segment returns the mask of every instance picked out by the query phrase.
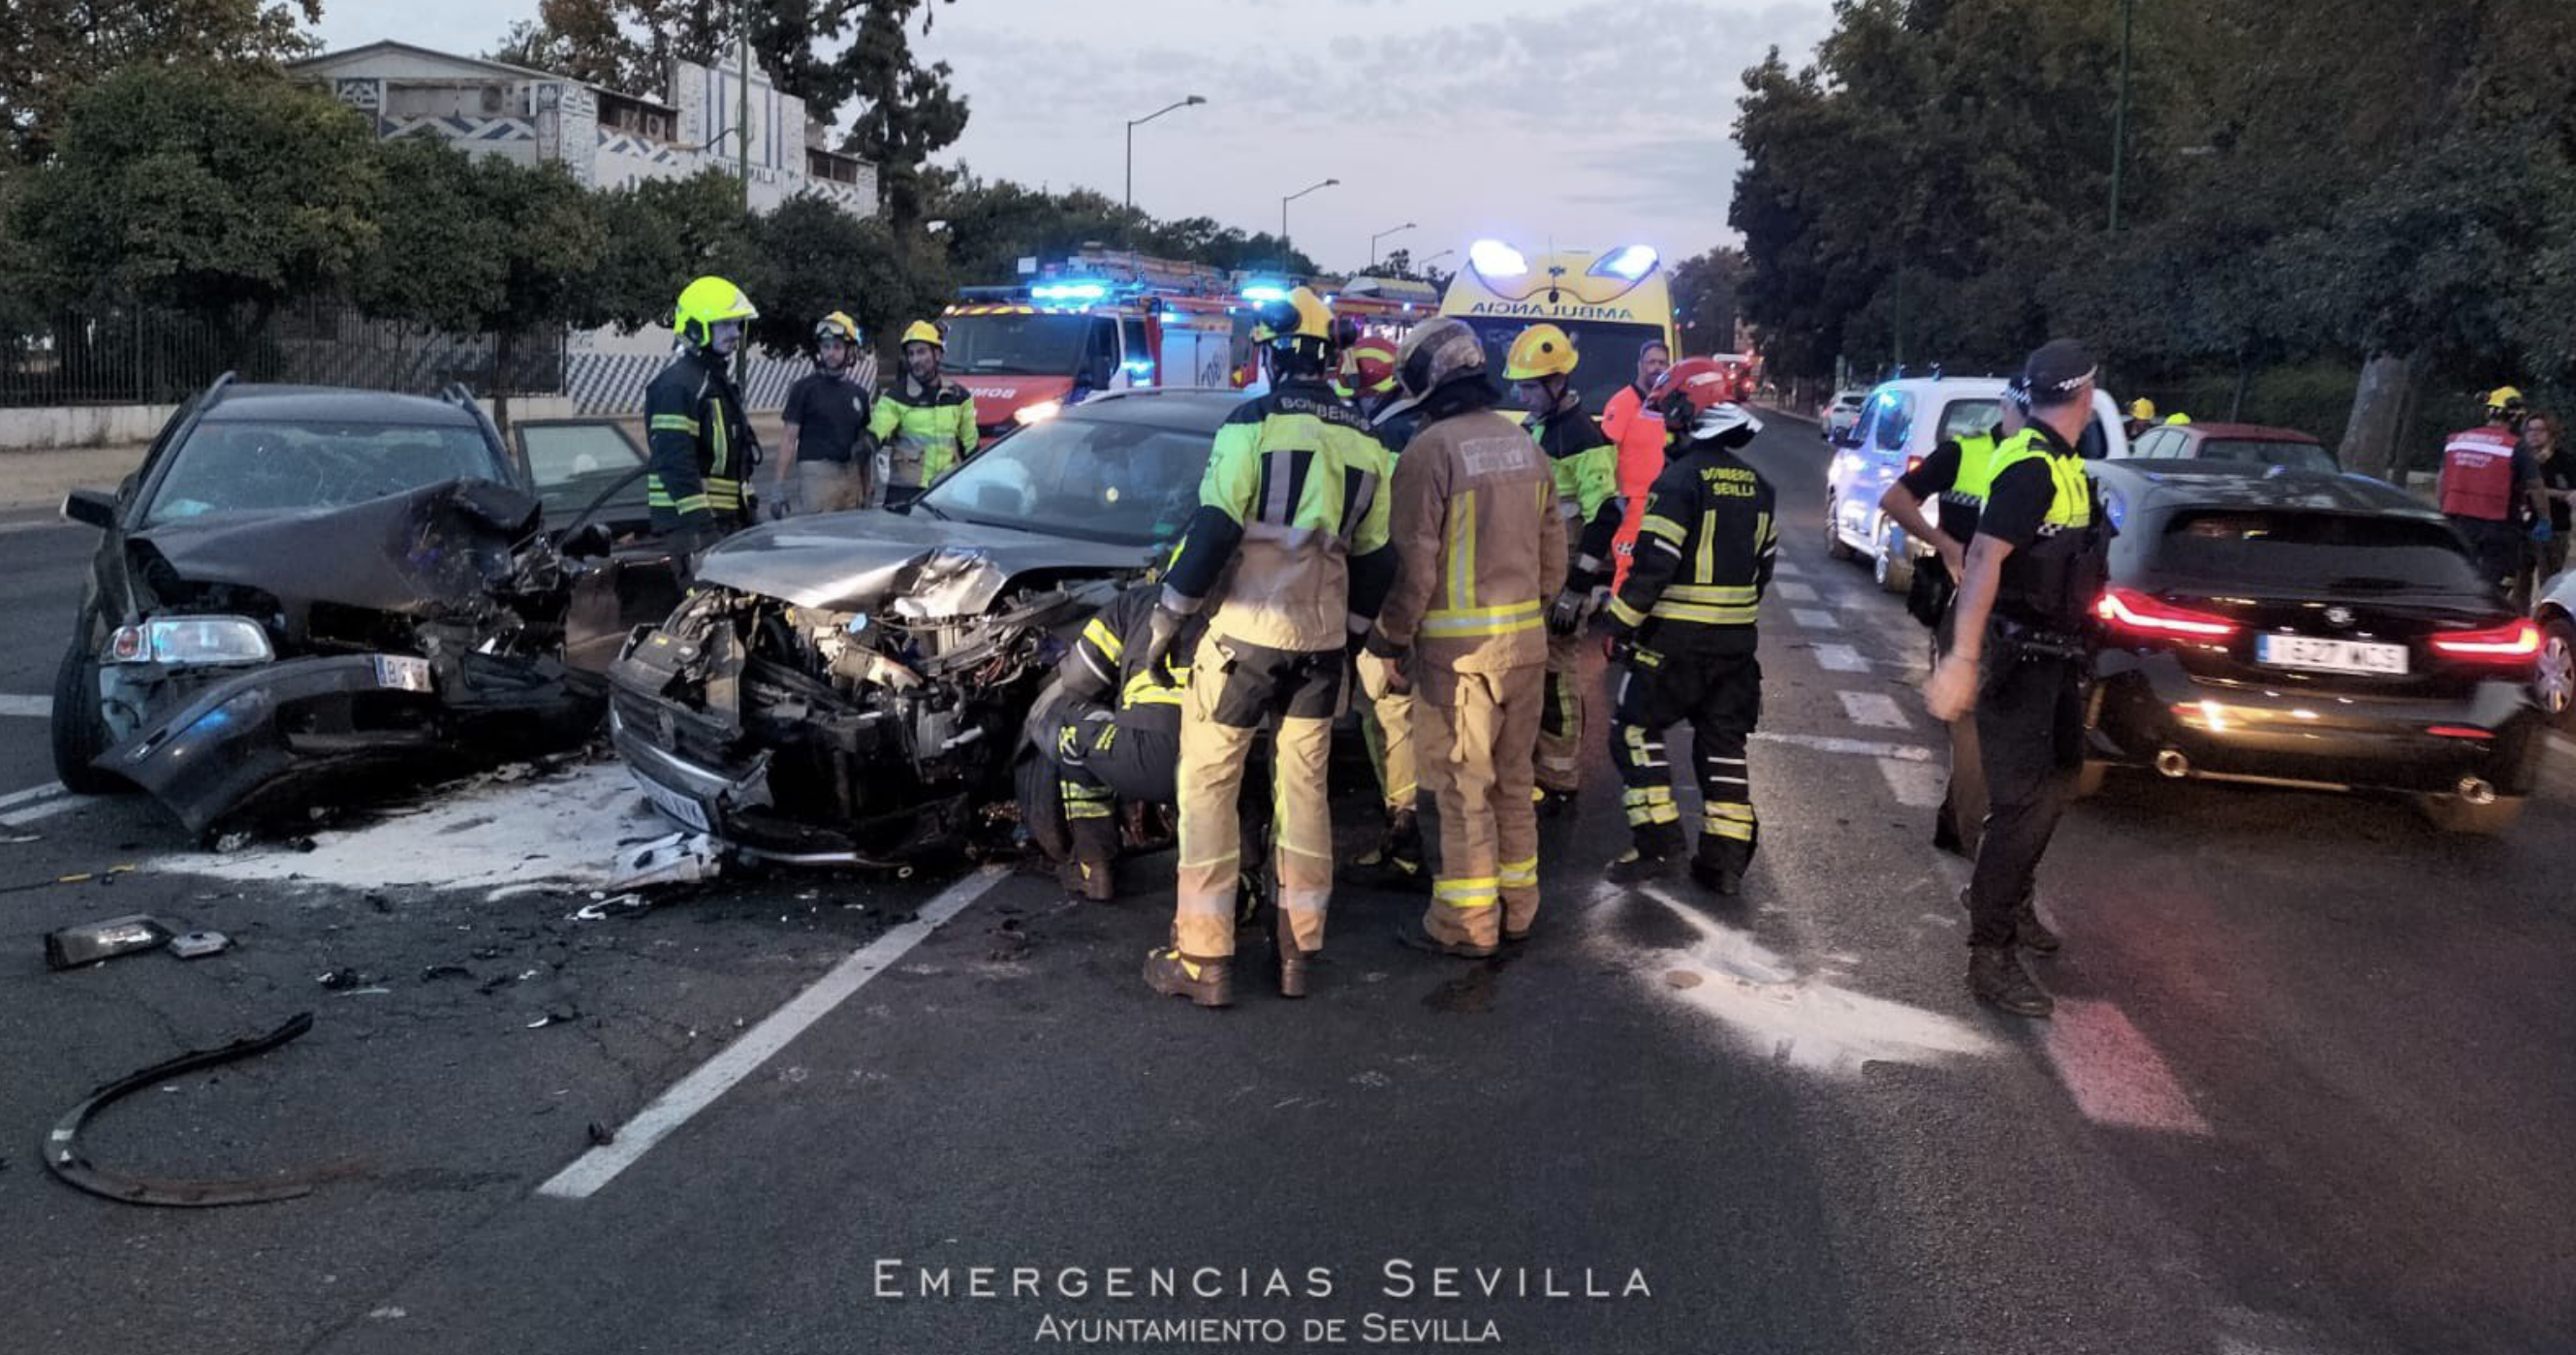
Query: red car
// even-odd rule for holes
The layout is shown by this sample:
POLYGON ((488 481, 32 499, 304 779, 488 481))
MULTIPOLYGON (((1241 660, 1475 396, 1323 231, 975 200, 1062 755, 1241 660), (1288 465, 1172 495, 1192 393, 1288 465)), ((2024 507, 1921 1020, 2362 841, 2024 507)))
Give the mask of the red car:
POLYGON ((2315 436, 2293 429, 2248 424, 2208 423, 2156 426, 2132 439, 2127 455, 2131 459, 2219 461, 2334 473, 2340 469, 2334 457, 2315 436))

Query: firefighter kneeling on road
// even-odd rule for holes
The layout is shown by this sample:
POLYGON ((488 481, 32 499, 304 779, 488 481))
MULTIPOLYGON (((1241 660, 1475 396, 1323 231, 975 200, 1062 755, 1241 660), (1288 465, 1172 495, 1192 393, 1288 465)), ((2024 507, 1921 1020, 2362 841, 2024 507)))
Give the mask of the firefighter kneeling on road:
POLYGON ((1619 684, 1611 747, 1626 789, 1623 800, 1634 843, 1605 872, 1613 883, 1636 884, 1665 874, 1679 858, 1684 841, 1665 743, 1665 730, 1686 720, 1693 728, 1693 758, 1704 803, 1703 830, 1690 867, 1693 879, 1721 896, 1737 896, 1759 837, 1749 786, 1747 743, 1762 708, 1756 617, 1778 553, 1774 490, 1735 454, 1761 430, 1761 422, 1733 402, 1726 369, 1712 360, 1691 358, 1668 371, 1651 403, 1671 434, 1670 463, 1651 487, 1628 577, 1608 610, 1612 655, 1628 669, 1619 684))
POLYGON ((694 279, 679 295, 672 314, 676 356, 648 385, 646 396, 649 454, 647 497, 652 528, 667 542, 683 578, 693 574, 698 558, 727 534, 752 524, 751 508, 745 488, 760 451, 726 364, 742 342, 745 322, 758 317, 758 310, 739 288, 720 277, 694 279))
POLYGON ((1553 597, 1547 616, 1547 693, 1537 749, 1537 784, 1543 811, 1553 817, 1570 812, 1578 788, 1585 709, 1581 633, 1590 614, 1593 589, 1609 583, 1612 546, 1625 511, 1617 492, 1618 448, 1589 417, 1570 381, 1579 357, 1565 331, 1545 322, 1524 329, 1511 344, 1504 374, 1532 416, 1529 430, 1548 460, 1572 559, 1561 591, 1553 597))
POLYGON ((891 508, 907 503, 978 447, 976 408, 972 393, 941 375, 945 340, 938 327, 929 321, 915 321, 904 332, 900 347, 903 371, 877 400, 867 431, 881 447, 874 484, 881 503, 891 508))
MULTIPOLYGON (((1060 693, 1032 715, 1031 738, 1053 783, 1023 789, 1055 794, 1066 835, 1059 854, 1061 879, 1071 893, 1094 903, 1115 897, 1114 865, 1120 849, 1120 805, 1162 805, 1176 803, 1182 708, 1188 681, 1188 658, 1203 627, 1193 618, 1175 635, 1176 654, 1147 662, 1160 585, 1151 583, 1122 592, 1088 622, 1056 672, 1060 693)), ((1044 804, 1023 806, 1024 817, 1041 824, 1051 818, 1044 804)))
POLYGON ((1434 796, 1440 823, 1439 861, 1429 911, 1397 932, 1406 945, 1469 959, 1494 954, 1499 944, 1527 939, 1539 906, 1534 754, 1543 705, 1547 647, 1543 610, 1563 587, 1567 556, 1553 478, 1536 443, 1490 408, 1496 397, 1476 334, 1460 320, 1441 317, 1414 328, 1400 347, 1399 380, 1419 400, 1424 419, 1395 468, 1390 535, 1397 544, 1397 580, 1366 643, 1366 652, 1397 665, 1419 689, 1416 726, 1420 769, 1434 796))
POLYGON ((1333 721, 1344 707, 1349 653, 1376 614, 1396 564, 1387 547, 1386 448, 1327 385, 1332 316, 1318 295, 1302 287, 1261 309, 1251 334, 1271 367, 1271 389, 1239 406, 1217 432, 1194 515, 1168 573, 1141 661, 1149 666, 1170 649, 1187 619, 1212 606, 1194 656, 1181 729, 1179 855, 1173 944, 1149 953, 1143 976, 1151 988, 1211 1007, 1230 1005, 1240 857, 1238 794, 1255 741, 1275 722, 1277 932, 1282 996, 1303 997, 1312 960, 1323 942, 1334 868, 1326 776, 1333 721))

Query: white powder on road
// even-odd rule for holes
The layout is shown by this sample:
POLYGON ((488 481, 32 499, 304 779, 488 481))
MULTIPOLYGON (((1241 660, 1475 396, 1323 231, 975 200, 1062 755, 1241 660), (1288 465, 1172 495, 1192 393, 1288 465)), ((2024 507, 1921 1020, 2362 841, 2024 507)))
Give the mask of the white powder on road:
POLYGON ((549 883, 588 887, 607 880, 620 842, 664 836, 674 828, 648 808, 622 763, 606 762, 578 766, 559 776, 510 783, 492 782, 457 792, 433 793, 420 805, 359 827, 317 833, 310 853, 265 841, 237 853, 198 852, 160 859, 155 868, 237 881, 287 882, 356 889, 419 886, 503 892, 549 883))

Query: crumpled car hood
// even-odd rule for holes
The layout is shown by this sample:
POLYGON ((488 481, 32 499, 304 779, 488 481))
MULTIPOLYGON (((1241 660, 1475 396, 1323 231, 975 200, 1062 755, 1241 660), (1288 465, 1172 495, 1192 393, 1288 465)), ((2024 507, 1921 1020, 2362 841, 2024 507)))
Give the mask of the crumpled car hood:
POLYGON ((259 589, 283 600, 318 601, 406 615, 438 615, 477 605, 513 568, 510 547, 536 531, 542 507, 538 499, 509 486, 482 480, 455 480, 338 509, 175 521, 138 532, 133 539, 158 553, 180 577, 197 584, 230 584, 259 589))
POLYGON ((1144 569, 1148 553, 1143 549, 888 512, 864 511, 794 519, 764 525, 729 537, 703 560, 696 575, 700 582, 780 599, 800 607, 861 612, 889 606, 910 617, 958 617, 985 612, 1014 576, 1043 569, 1103 574, 1144 569))

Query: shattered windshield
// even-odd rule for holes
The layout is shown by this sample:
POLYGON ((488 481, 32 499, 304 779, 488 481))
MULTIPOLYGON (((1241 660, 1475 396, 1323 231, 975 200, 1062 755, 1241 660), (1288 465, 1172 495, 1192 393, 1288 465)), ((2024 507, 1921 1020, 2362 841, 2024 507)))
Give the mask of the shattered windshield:
POLYGON ((1210 434, 1120 420, 1069 417, 1033 426, 1007 438, 946 476, 922 500, 939 517, 1110 543, 1148 546, 1177 536, 1194 509, 1211 444, 1210 434))
POLYGON ((149 527, 216 513, 266 513, 338 508, 456 479, 481 479, 511 484, 512 477, 476 428, 316 422, 227 421, 203 423, 174 452, 143 521, 149 527))

